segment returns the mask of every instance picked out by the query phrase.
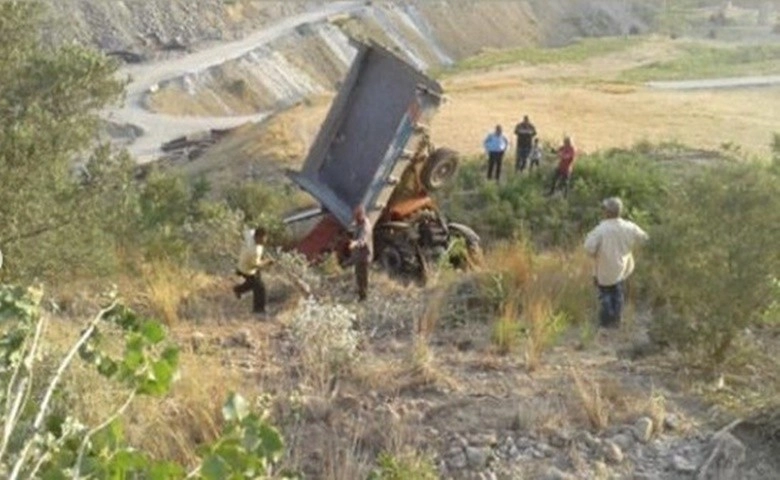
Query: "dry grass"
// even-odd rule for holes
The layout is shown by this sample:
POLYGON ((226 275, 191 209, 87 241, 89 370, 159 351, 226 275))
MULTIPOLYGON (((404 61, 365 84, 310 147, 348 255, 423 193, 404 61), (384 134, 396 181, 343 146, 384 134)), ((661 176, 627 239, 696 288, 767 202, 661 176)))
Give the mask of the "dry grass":
POLYGON ((179 308, 184 300, 198 290, 211 284, 212 280, 203 273, 192 272, 167 261, 153 261, 142 265, 143 296, 146 300, 150 309, 164 322, 169 326, 179 323, 179 308))
POLYGON ((134 403, 127 416, 127 430, 129 442, 134 445, 150 453, 153 457, 171 460, 192 466, 196 463, 198 458, 197 451, 198 447, 211 442, 219 436, 222 428, 221 408, 230 391, 237 391, 251 401, 255 394, 242 385, 241 375, 222 366, 219 358, 183 353, 180 358, 179 378, 168 395, 164 399, 140 398, 134 403))
POLYGON ((526 368, 531 371, 535 370, 539 367, 543 353, 551 346, 564 326, 563 317, 554 313, 550 299, 543 297, 529 297, 526 302, 526 306, 523 317, 528 329, 525 353, 525 360, 526 368))
POLYGON ((527 288, 533 276, 533 256, 527 245, 519 242, 513 243, 500 244, 485 257, 486 270, 491 281, 488 294, 498 305, 498 316, 493 319, 491 339, 498 352, 503 355, 516 351, 519 346, 522 336, 522 327, 519 320, 523 308, 522 295, 527 288))
POLYGON ((599 382, 583 377, 583 375, 575 369, 571 369, 570 375, 575 384, 577 396, 579 400, 579 406, 584 413, 591 427, 599 431, 604 430, 609 424, 611 407, 602 394, 602 388, 599 382))
POLYGON ((515 352, 519 347, 522 337, 523 331, 519 319, 519 311, 521 307, 518 299, 519 293, 516 295, 510 295, 501 308, 500 315, 493 321, 491 336, 491 340, 497 351, 501 355, 505 355, 515 352))

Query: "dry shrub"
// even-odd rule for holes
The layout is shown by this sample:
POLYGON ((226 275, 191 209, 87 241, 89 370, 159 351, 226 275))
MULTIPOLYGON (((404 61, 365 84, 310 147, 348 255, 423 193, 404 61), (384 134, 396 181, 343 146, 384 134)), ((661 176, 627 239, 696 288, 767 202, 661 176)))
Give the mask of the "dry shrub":
POLYGON ((156 260, 142 265, 142 275, 144 295, 148 303, 148 307, 165 323, 170 326, 175 325, 179 320, 179 308, 183 301, 199 289, 204 287, 210 283, 209 278, 203 274, 189 271, 169 261, 161 260, 156 260))
POLYGON ((578 250, 574 252, 549 252, 535 257, 534 273, 530 287, 529 295, 533 298, 547 298, 553 311, 563 313, 573 325, 578 325, 590 320, 595 310, 596 302, 596 296, 592 284, 592 262, 583 251, 578 250))
POLYGON ((519 302, 516 296, 512 296, 505 301, 499 316, 495 320, 492 327, 491 339, 499 354, 504 355, 511 353, 517 350, 521 341, 523 331, 518 316, 520 308, 519 302))
POLYGON ((522 329, 518 319, 522 309, 521 297, 522 293, 528 286, 533 274, 532 253, 529 247, 522 243, 518 242, 498 245, 486 258, 485 262, 489 271, 488 295, 498 306, 498 315, 494 321, 492 329, 492 340, 499 353, 506 354, 516 350, 519 345, 522 335, 522 329))
POLYGON ((451 389, 457 389, 457 382, 439 368, 437 367, 434 356, 425 338, 421 337, 416 337, 410 346, 409 353, 405 359, 404 363, 395 380, 396 384, 400 390, 414 390, 415 388, 436 385, 451 389))
POLYGON ((500 274, 502 279, 501 286, 507 294, 514 292, 521 291, 529 282, 532 278, 533 272, 533 262, 534 258, 530 247, 526 244, 522 242, 516 242, 512 243, 502 243, 491 249, 485 258, 486 269, 500 274))
POLYGON ((527 327, 527 334, 525 356, 526 367, 530 370, 535 370, 540 364, 542 355, 554 342, 567 323, 564 315, 554 313, 550 299, 545 297, 528 297, 523 317, 524 322, 527 327))
POLYGON ((423 311, 417 320, 415 330, 415 334, 425 339, 429 339, 435 330, 437 322, 441 315, 443 304, 445 300, 445 290, 441 289, 436 289, 430 296, 426 303, 423 311))
POLYGON ((317 391, 323 394, 327 392, 334 375, 350 370, 358 356, 359 332, 353 328, 357 318, 354 312, 342 305, 321 302, 311 297, 301 301, 291 320, 291 333, 297 347, 300 364, 300 372, 305 382, 317 391))
POLYGON ((603 396, 601 385, 597 381, 583 377, 576 369, 572 369, 570 374, 575 384, 577 396, 579 401, 578 410, 584 412, 591 427, 599 431, 604 430, 609 424, 611 406, 603 396))

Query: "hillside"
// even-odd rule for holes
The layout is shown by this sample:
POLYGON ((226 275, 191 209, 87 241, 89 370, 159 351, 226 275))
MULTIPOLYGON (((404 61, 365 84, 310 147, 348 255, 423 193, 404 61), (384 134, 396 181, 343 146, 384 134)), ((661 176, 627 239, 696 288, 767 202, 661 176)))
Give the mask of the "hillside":
MULTIPOLYGON (((0 22, 0 95, 0 154, 2 246, 5 262, 0 271, 0 407, 4 435, 0 442, 0 478, 69 478, 411 480, 775 480, 780 469, 780 251, 780 85, 664 89, 651 82, 780 75, 780 41, 755 4, 730 6, 714 38, 705 38, 722 9, 694 2, 662 2, 686 10, 693 34, 682 36, 665 18, 655 2, 590 0, 334 2, 52 0, 45 47, 38 49, 26 4, 0 3, 13 22, 0 22), (381 260, 371 264, 368 301, 357 301, 354 272, 331 254, 314 265, 288 249, 294 239, 281 220, 290 210, 312 202, 284 176, 304 158, 351 60, 350 36, 378 41, 442 82, 447 96, 430 128, 435 142, 461 151, 459 170, 433 197, 444 218, 472 227, 480 236, 481 252, 463 263, 464 240, 455 238, 417 275, 388 271, 381 260), (602 199, 617 195, 625 202, 624 216, 648 232, 650 241, 635 248, 636 268, 626 283, 624 317, 617 329, 598 327, 599 298, 583 239, 602 219, 602 199), (501 181, 486 180, 482 140, 497 122, 509 130, 524 113, 536 124, 544 149, 539 169, 513 172, 510 152, 501 181), (235 268, 244 229, 260 225, 269 232, 262 270, 268 303, 265 315, 254 314, 251 295, 237 296, 235 268), (562 135, 572 135, 577 155, 569 195, 548 192, 562 135), (130 53, 118 74, 128 80, 122 105, 108 104, 122 89, 106 57, 55 46, 71 42, 130 53), (132 154, 96 145, 95 113, 132 154), (74 173, 73 158, 86 160, 74 173)), ((427 232, 408 229, 411 242, 427 232)))

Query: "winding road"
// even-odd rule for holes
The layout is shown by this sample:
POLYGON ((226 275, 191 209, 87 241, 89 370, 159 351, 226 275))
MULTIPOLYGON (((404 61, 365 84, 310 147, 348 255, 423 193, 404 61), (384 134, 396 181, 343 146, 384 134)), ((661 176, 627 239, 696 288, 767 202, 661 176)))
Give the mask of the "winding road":
POLYGON ((174 60, 129 66, 120 69, 119 75, 130 80, 126 88, 126 97, 124 105, 108 109, 104 113, 104 119, 120 125, 133 125, 142 131, 126 148, 139 164, 155 160, 161 153, 160 146, 165 142, 177 137, 204 130, 232 128, 246 123, 259 121, 267 117, 271 112, 259 113, 255 115, 219 117, 179 116, 160 114, 147 110, 143 105, 144 96, 155 89, 161 82, 204 71, 209 68, 240 57, 288 33, 300 25, 324 20, 335 15, 351 13, 367 8, 365 1, 336 1, 326 3, 321 7, 306 13, 281 19, 273 25, 253 33, 242 39, 222 44, 200 51, 194 52, 174 60))

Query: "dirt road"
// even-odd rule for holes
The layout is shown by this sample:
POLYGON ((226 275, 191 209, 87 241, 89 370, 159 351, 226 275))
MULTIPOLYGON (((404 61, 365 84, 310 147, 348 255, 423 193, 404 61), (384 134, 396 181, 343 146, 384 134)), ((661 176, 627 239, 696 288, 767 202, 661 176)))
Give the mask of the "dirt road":
POLYGON ((160 82, 188 75, 194 75, 211 67, 242 56, 263 45, 276 39, 300 25, 323 20, 334 15, 354 12, 366 7, 365 2, 353 1, 333 1, 325 4, 319 9, 284 19, 265 29, 255 32, 243 39, 222 44, 169 61, 125 67, 118 74, 123 78, 131 78, 126 90, 126 98, 124 106, 108 109, 104 114, 105 119, 120 124, 133 124, 144 133, 129 145, 128 149, 140 164, 154 160, 160 152, 160 145, 167 140, 187 134, 212 128, 229 128, 265 118, 270 111, 249 116, 213 117, 184 117, 155 114, 145 109, 143 102, 145 95, 155 88, 160 82))

